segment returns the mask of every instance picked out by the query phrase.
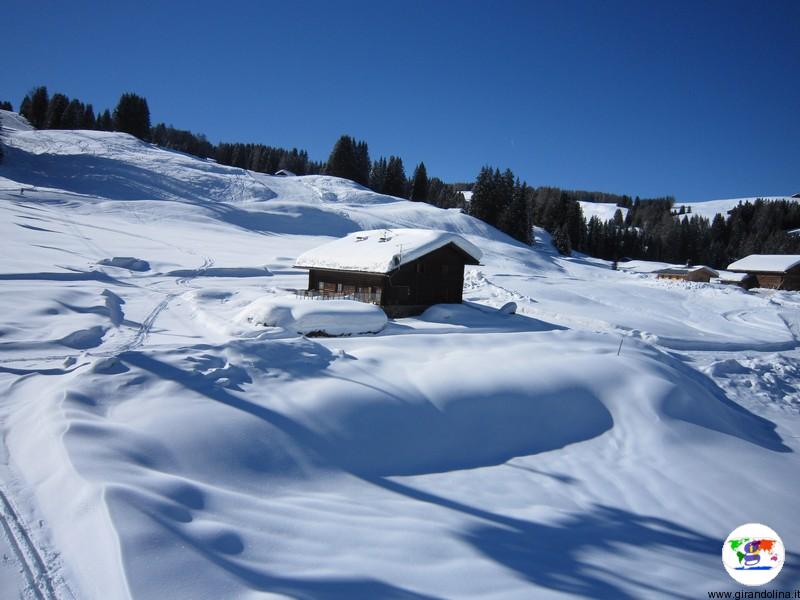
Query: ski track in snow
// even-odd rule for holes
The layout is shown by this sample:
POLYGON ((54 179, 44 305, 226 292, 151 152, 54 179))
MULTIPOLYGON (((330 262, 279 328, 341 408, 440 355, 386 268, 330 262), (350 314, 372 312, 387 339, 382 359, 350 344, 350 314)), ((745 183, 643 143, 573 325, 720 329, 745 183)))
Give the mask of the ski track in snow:
POLYGON ((50 573, 30 537, 23 522, 15 510, 11 502, 4 491, 0 488, 0 521, 2 521, 2 529, 9 546, 12 550, 21 567, 28 586, 24 593, 31 594, 38 600, 58 600, 50 573))

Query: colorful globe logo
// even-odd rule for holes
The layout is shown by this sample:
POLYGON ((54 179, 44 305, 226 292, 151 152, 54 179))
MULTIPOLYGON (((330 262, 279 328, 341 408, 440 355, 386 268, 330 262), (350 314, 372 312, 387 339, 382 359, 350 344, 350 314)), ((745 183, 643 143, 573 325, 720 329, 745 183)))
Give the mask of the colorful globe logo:
POLYGON ((782 541, 775 531, 765 525, 756 523, 750 523, 739 526, 729 534, 722 548, 722 562, 729 575, 740 584, 750 586, 760 586, 772 581, 782 569, 785 557, 785 551, 782 541))

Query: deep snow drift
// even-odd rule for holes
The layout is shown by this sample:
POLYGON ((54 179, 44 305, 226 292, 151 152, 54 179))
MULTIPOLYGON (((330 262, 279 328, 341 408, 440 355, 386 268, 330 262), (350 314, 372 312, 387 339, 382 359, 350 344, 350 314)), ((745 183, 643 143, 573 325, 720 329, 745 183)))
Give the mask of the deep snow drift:
POLYGON ((0 112, 7 161, 0 168, 0 234, 5 244, 0 270, 0 420, 4 441, 0 482, 41 561, 28 560, 39 579, 19 581, 23 594, 68 598, 358 598, 705 597, 707 591, 740 589, 721 567, 720 550, 727 533, 744 522, 763 522, 779 532, 791 553, 772 589, 798 588, 800 433, 800 295, 656 280, 649 272, 661 266, 636 262, 617 272, 601 260, 557 257, 543 234, 533 250, 462 214, 374 194, 352 183, 328 177, 272 178, 158 149, 119 133, 32 131, 0 112), (292 266, 302 252, 359 229, 404 228, 443 229, 463 236, 483 253, 480 266, 467 268, 464 305, 438 305, 417 318, 395 320, 367 335, 308 339, 291 331, 306 312, 319 316, 318 300, 284 300, 308 275, 292 266), (517 315, 495 310, 513 300, 517 315))

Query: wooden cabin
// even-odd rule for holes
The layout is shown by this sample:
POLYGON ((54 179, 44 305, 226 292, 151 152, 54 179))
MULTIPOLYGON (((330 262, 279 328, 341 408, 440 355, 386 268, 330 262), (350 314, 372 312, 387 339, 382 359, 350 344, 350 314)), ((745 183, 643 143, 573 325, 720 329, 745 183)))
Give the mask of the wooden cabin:
POLYGON ((465 265, 478 265, 482 251, 460 236, 443 231, 406 229, 388 229, 357 232, 315 248, 298 257, 295 266, 309 270, 308 288, 302 292, 303 296, 317 299, 344 298, 374 303, 382 307, 391 318, 419 314, 432 305, 440 303, 462 303, 462 297, 465 265))
POLYGON ((800 255, 772 255, 752 254, 727 266, 729 271, 749 274, 755 277, 757 287, 786 290, 800 290, 800 255))
POLYGON ((696 282, 703 282, 708 283, 712 277, 717 277, 718 273, 708 267, 702 266, 686 266, 682 267, 672 267, 655 271, 659 279, 669 279, 696 282))

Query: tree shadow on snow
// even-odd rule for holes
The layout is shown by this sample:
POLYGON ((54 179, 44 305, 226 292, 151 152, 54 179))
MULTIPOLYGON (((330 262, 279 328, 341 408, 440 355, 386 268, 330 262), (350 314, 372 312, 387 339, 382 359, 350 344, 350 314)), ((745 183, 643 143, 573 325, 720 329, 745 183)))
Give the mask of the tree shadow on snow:
MULTIPOLYGON (((480 522, 461 534, 462 539, 488 558, 539 587, 558 592, 593 598, 635 599, 660 594, 668 597, 695 598, 706 589, 690 590, 688 594, 680 594, 681 581, 675 581, 661 587, 644 571, 639 578, 620 572, 613 567, 619 560, 609 565, 602 559, 606 556, 629 556, 641 550, 650 550, 655 554, 684 564, 695 572, 701 568, 711 573, 720 573, 717 581, 708 580, 708 589, 734 586, 720 563, 720 553, 725 533, 713 537, 666 519, 638 514, 619 508, 596 504, 589 510, 549 524, 501 515, 411 487, 393 480, 377 477, 364 479, 377 486, 414 500, 428 503, 477 518, 480 522)), ((799 554, 787 552, 785 565, 777 581, 784 589, 795 588, 800 580, 799 554)))
POLYGON ((364 577, 325 577, 311 576, 302 578, 270 573, 259 565, 255 566, 246 560, 240 560, 236 557, 245 547, 246 541, 234 532, 230 532, 210 543, 208 539, 199 539, 192 536, 175 522, 155 512, 149 511, 140 506, 134 506, 140 511, 172 534, 180 546, 190 548, 204 558, 240 581, 248 588, 273 594, 281 594, 300 600, 325 599, 344 599, 377 598, 389 600, 436 600, 436 597, 417 593, 374 578, 364 577))

